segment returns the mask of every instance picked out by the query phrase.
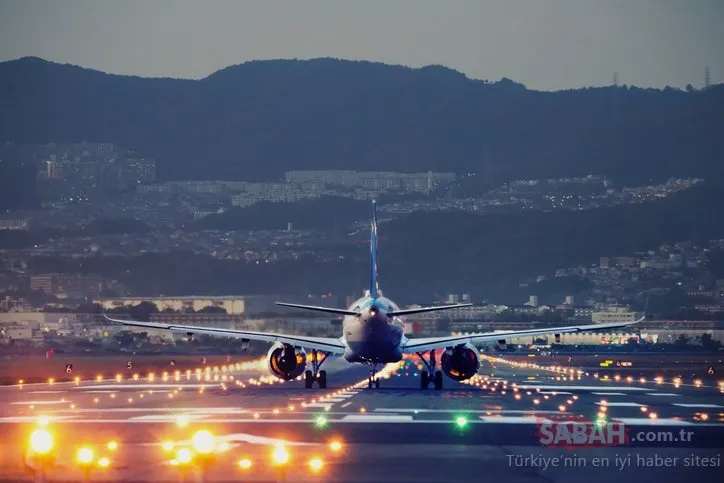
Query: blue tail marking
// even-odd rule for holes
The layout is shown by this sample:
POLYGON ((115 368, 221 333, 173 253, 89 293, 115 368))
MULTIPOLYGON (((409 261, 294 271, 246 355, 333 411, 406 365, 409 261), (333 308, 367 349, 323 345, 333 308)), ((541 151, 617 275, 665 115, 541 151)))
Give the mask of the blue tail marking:
POLYGON ((372 205, 372 220, 371 225, 370 248, 370 253, 371 257, 369 289, 370 296, 374 301, 378 296, 378 280, 377 257, 377 223, 376 200, 373 200, 372 205))

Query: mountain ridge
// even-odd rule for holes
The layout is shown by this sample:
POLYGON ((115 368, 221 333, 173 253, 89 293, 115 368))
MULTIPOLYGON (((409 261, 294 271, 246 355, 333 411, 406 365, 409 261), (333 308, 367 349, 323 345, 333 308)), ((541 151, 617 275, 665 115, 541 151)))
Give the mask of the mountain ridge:
POLYGON ((114 74, 28 57, 0 64, 0 106, 5 114, 0 120, 0 143, 78 142, 83 140, 112 142, 157 159, 161 179, 278 179, 285 171, 297 169, 332 169, 476 172, 495 180, 583 175, 593 172, 625 179, 647 179, 652 176, 723 176, 724 154, 724 85, 692 92, 611 86, 552 92, 534 91, 507 79, 495 82, 470 79, 463 74, 440 65, 414 68, 370 62, 331 59, 251 61, 221 69, 201 79, 148 78, 114 74))

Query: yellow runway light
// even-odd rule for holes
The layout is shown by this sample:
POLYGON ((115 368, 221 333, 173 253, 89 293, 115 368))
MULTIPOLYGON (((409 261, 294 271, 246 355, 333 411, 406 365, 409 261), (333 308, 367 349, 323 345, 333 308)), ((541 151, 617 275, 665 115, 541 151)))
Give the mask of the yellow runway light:
POLYGON ((81 465, 89 465, 93 462, 94 456, 93 450, 88 447, 82 447, 77 451, 76 456, 76 461, 81 465))
POLYGON ((330 442, 329 446, 331 451, 337 453, 341 451, 343 447, 342 443, 338 440, 334 440, 330 442))
POLYGON ((272 454, 273 463, 277 465, 286 465, 289 461, 289 454, 283 444, 278 444, 275 448, 272 454))
POLYGON ((180 448, 176 453, 176 460, 179 464, 184 465, 190 463, 192 459, 192 454, 190 450, 186 448, 180 448))
POLYGON ((316 457, 311 459, 310 459, 308 464, 311 471, 316 473, 321 471, 324 467, 324 463, 322 459, 316 457))
POLYGON ((199 430, 193 435, 192 439, 192 443, 194 448, 198 453, 203 454, 208 454, 214 451, 214 437, 209 431, 205 430, 199 430))
POLYGON ((54 443, 52 435, 48 431, 44 429, 37 429, 31 433, 30 440, 30 446, 33 451, 38 454, 44 455, 49 453, 53 449, 54 443))

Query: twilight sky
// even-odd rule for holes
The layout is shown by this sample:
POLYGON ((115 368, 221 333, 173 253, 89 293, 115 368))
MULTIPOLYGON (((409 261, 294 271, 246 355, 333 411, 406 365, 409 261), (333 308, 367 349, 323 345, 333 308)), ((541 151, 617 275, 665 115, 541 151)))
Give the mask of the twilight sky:
POLYGON ((653 87, 703 85, 705 65, 710 67, 712 83, 724 82, 724 0, 711 0, 285 0, 0 0, 0 62, 31 55, 62 63, 70 63, 114 73, 159 77, 202 78, 221 68, 253 59, 334 57, 414 66, 441 64, 458 70, 473 78, 496 80, 507 76, 533 89, 551 90, 611 84, 614 72, 618 72, 619 83, 653 87))

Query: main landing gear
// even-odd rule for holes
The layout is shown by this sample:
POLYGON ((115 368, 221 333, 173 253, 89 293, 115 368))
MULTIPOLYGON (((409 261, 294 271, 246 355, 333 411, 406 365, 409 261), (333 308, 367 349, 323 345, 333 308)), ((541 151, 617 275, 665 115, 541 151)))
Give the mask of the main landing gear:
POLYGON ((374 385, 375 389, 380 387, 380 383, 379 379, 376 374, 376 364, 371 364, 370 372, 370 376, 368 378, 368 388, 372 388, 374 385))
POLYGON ((323 352, 323 358, 319 361, 319 352, 316 350, 312 350, 312 366, 313 370, 306 370, 304 376, 305 384, 305 388, 309 389, 313 388, 314 382, 317 381, 319 388, 324 389, 327 387, 327 374, 325 370, 319 370, 329 354, 328 352, 323 352))
POLYGON ((443 384, 442 371, 436 369, 436 360, 435 351, 431 350, 429 353, 429 361, 424 356, 424 352, 417 352, 417 354, 427 367, 427 370, 421 371, 420 377, 421 389, 427 389, 432 382, 435 390, 442 390, 443 384))

